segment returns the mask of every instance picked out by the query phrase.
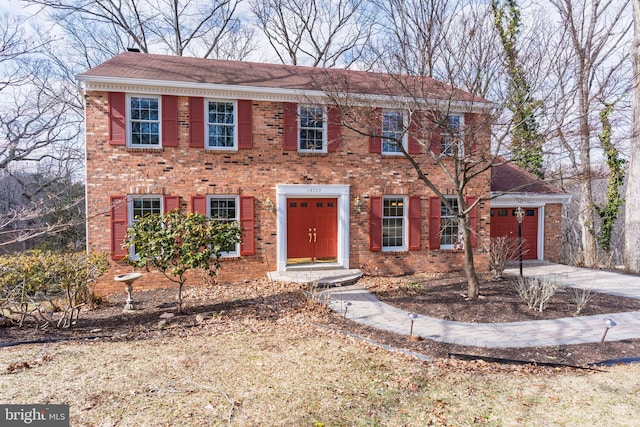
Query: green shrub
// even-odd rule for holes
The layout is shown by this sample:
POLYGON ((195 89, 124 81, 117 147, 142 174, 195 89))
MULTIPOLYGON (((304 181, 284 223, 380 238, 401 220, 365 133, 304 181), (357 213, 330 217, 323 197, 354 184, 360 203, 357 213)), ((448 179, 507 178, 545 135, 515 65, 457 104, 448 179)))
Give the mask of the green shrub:
POLYGON ((0 256, 0 309, 13 317, 17 316, 19 325, 23 326, 27 318, 34 320, 39 328, 53 327, 60 328, 71 327, 79 315, 81 307, 91 300, 95 280, 107 270, 109 265, 105 254, 97 253, 87 254, 83 252, 64 253, 34 250, 22 253, 0 256))

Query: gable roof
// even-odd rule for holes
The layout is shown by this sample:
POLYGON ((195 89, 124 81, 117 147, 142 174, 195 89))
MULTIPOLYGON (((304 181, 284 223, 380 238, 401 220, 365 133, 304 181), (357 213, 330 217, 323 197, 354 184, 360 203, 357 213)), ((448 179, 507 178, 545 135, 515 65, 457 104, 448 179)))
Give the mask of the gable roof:
POLYGON ((533 174, 520 167, 516 164, 501 158, 498 158, 492 167, 491 172, 491 191, 495 193, 521 194, 526 193, 552 195, 566 195, 567 193, 560 189, 542 180, 533 174))
POLYGON ((233 61, 129 52, 124 52, 77 76, 78 81, 86 83, 98 82, 105 83, 128 82, 134 84, 149 83, 147 84, 175 83, 192 87, 217 85, 231 87, 241 87, 252 88, 257 91, 284 92, 324 92, 333 90, 341 92, 385 97, 403 96, 468 104, 486 108, 492 106, 489 101, 445 84, 429 77, 413 77, 351 70, 319 68, 288 65, 233 61))

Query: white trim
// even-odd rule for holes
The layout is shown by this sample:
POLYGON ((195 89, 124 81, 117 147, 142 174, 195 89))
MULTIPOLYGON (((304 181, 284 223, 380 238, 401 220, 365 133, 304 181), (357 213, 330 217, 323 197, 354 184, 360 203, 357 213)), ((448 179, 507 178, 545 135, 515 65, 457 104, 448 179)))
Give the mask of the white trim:
MULTIPOLYGON (((158 95, 154 95, 134 93, 126 93, 126 113, 125 117, 126 137, 126 147, 131 148, 160 149, 163 147, 162 134, 162 96, 158 95), (131 101, 132 98, 149 98, 147 99, 155 98, 158 102, 158 144, 132 144, 132 124, 131 101)), ((149 124, 155 121, 148 120, 149 124)), ((135 122, 141 122, 140 120, 135 122)))
POLYGON ((407 125, 408 117, 406 113, 400 110, 394 109, 384 109, 382 112, 381 142, 381 154, 385 156, 403 156, 402 151, 393 152, 389 152, 384 150, 385 143, 384 132, 384 117, 385 113, 400 113, 402 116, 402 125, 400 129, 398 129, 397 133, 404 132, 401 137, 403 149, 408 150, 408 138, 407 125))
MULTIPOLYGON (((298 104, 297 119, 297 151, 300 153, 328 153, 327 131, 328 131, 327 127, 328 115, 325 106, 321 105, 307 104, 298 104), (301 133, 301 116, 302 118, 301 110, 304 109, 317 109, 315 108, 322 110, 322 147, 320 150, 312 149, 301 149, 301 141, 300 137, 301 133)), ((304 128, 307 129, 320 129, 318 128, 304 128)))
MULTIPOLYGON (((150 199, 148 200, 158 199, 160 203, 159 212, 161 216, 164 212, 164 199, 163 195, 151 194, 130 194, 126 196, 127 210, 127 226, 132 228, 134 221, 133 203, 136 200, 150 199)), ((135 247, 131 246, 129 249, 129 259, 136 261, 140 258, 135 251, 135 247)))
POLYGON ((381 252, 406 252, 408 249, 409 228, 408 223, 409 219, 408 214, 409 213, 408 196, 404 195, 382 195, 382 204, 383 212, 381 218, 381 226, 384 231, 384 222, 385 218, 399 218, 397 217, 384 217, 384 201, 391 199, 401 199, 403 202, 402 231, 402 246, 384 246, 384 233, 380 236, 382 237, 381 252))
POLYGON ((204 125, 204 144, 205 150, 216 151, 223 151, 227 152, 234 151, 238 151, 238 109, 237 100, 229 99, 205 98, 204 101, 204 112, 205 116, 204 125), (233 104, 233 118, 234 122, 233 125, 234 129, 233 134, 233 147, 211 147, 209 144, 209 124, 209 102, 218 103, 229 103, 233 104))
POLYGON ((314 185, 290 184, 278 184, 276 187, 276 233, 277 271, 286 271, 287 267, 286 263, 287 259, 287 220, 286 216, 287 208, 287 198, 292 197, 324 198, 333 197, 337 198, 338 220, 338 231, 337 235, 338 247, 338 255, 337 264, 344 269, 349 269, 349 261, 350 221, 349 217, 350 211, 350 185, 332 185, 328 184, 314 185))
MULTIPOLYGON (((491 207, 517 207, 518 205, 532 207, 540 207, 546 204, 560 203, 565 204, 569 202, 571 198, 571 196, 567 194, 553 194, 525 193, 509 193, 507 194, 500 195, 490 200, 491 207)), ((499 193, 492 193, 492 197, 497 195, 499 193)))
MULTIPOLYGON (((76 79, 80 84, 82 95, 89 91, 132 92, 159 95, 196 96, 208 98, 241 99, 249 99, 257 101, 292 102, 300 102, 303 98, 306 102, 328 104, 332 102, 325 92, 317 90, 290 89, 271 87, 261 87, 237 85, 169 81, 97 76, 76 75, 76 79)), ((446 111, 451 113, 478 112, 493 112, 494 104, 487 102, 457 101, 449 99, 425 99, 418 97, 396 97, 384 95, 366 94, 333 94, 340 99, 348 97, 350 105, 357 106, 375 106, 392 109, 404 104, 418 103, 426 110, 446 111)))
MULTIPOLYGON (((206 216, 211 219, 211 199, 235 199, 235 221, 240 225, 240 198, 238 195, 230 194, 211 194, 206 196, 206 216)), ((227 258, 236 258, 240 257, 240 243, 238 242, 235 246, 235 250, 232 252, 222 252, 220 257, 227 258)))

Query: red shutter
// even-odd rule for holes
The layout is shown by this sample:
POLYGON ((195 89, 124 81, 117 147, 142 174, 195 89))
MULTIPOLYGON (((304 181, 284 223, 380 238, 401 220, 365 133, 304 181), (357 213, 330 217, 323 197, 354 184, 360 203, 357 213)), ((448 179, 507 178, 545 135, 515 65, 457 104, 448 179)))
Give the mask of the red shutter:
POLYGON ((371 135, 369 138, 369 153, 382 153, 382 140, 380 136, 382 131, 382 111, 380 108, 376 108, 371 116, 370 127, 371 135))
POLYGON ((179 196, 164 196, 164 213, 167 213, 172 211, 176 209, 180 210, 180 201, 179 196))
MULTIPOLYGON (((477 223, 477 206, 470 211, 469 219, 471 235, 471 239, 472 247, 476 247, 477 243, 476 233, 477 223)), ((468 196, 466 200, 467 206, 470 206, 477 201, 477 197, 473 196, 468 196)))
POLYGON ((382 197, 377 196, 375 197, 370 197, 369 202, 370 243, 370 250, 376 252, 380 252, 382 248, 382 197))
POLYGON ((328 122, 327 129, 327 134, 328 152, 335 152, 339 150, 341 143, 341 116, 340 112, 337 107, 333 106, 329 106, 327 109, 328 122))
POLYGON ((112 145, 126 145, 126 122, 125 118, 126 114, 126 95, 122 92, 110 92, 108 99, 109 106, 108 110, 109 118, 109 143, 112 145))
POLYGON ((283 120, 284 124, 283 128, 284 136, 284 150, 298 150, 298 128, 297 124, 298 122, 297 103, 285 103, 283 105, 283 120))
POLYGON ((200 97, 189 97, 189 127, 190 137, 189 146, 193 148, 204 148, 204 119, 205 115, 204 106, 204 98, 200 97))
POLYGON ((240 255, 253 255, 255 252, 254 229, 254 196, 240 196, 240 225, 242 229, 242 238, 240 255))
POLYGON ((409 250, 421 250, 421 200, 420 196, 413 196, 409 198, 409 250))
POLYGON ((111 214, 111 259, 116 260, 122 260, 129 254, 121 246, 125 239, 128 219, 127 210, 127 200, 126 196, 113 196, 110 198, 111 214))
POLYGON ((194 213, 198 213, 203 215, 207 215, 206 196, 191 196, 191 212, 194 213))
POLYGON ((440 228, 440 214, 441 202, 439 197, 429 197, 429 249, 440 249, 440 239, 441 235, 440 228))
POLYGON ((249 149, 253 148, 253 133, 252 110, 252 100, 237 100, 238 131, 238 149, 249 149))
POLYGON ((421 138, 421 129, 422 127, 420 114, 416 112, 410 118, 409 128, 408 143, 408 154, 419 154, 421 146, 420 147, 419 138, 421 138))
POLYGON ((178 100, 177 96, 169 95, 162 95, 162 147, 178 147, 178 100))

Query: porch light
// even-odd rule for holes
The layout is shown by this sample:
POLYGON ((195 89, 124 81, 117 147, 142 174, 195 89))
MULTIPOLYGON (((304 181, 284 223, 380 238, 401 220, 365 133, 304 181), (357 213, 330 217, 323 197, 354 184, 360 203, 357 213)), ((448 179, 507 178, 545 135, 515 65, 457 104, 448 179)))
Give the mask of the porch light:
POLYGON ((271 198, 267 197, 264 203, 265 208, 267 212, 273 212, 274 208, 274 204, 273 203, 270 199, 271 198))
POLYGON ((356 195, 354 202, 354 207, 356 211, 356 212, 361 213, 362 203, 359 197, 357 196, 356 195))

